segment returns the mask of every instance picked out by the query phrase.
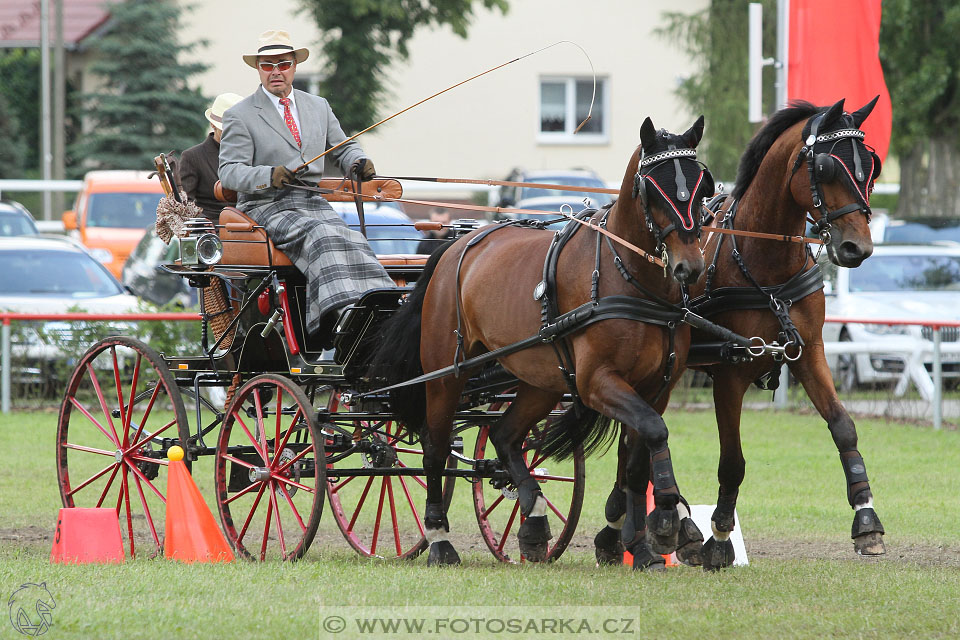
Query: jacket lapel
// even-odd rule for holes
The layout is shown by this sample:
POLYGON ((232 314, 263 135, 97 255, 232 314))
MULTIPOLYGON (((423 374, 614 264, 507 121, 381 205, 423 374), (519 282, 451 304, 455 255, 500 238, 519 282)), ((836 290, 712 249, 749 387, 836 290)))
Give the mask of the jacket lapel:
POLYGON ((291 146, 299 151, 300 149, 293 136, 270 99, 264 93, 262 88, 258 88, 256 92, 254 102, 259 109, 261 119, 281 136, 291 146))
POLYGON ((320 140, 323 135, 320 114, 316 106, 316 101, 313 95, 298 90, 294 90, 296 94, 296 102, 301 125, 300 131, 304 152, 311 157, 324 150, 320 140), (314 153, 310 153, 306 149, 314 149, 314 153), (315 147, 321 147, 317 152, 315 147))

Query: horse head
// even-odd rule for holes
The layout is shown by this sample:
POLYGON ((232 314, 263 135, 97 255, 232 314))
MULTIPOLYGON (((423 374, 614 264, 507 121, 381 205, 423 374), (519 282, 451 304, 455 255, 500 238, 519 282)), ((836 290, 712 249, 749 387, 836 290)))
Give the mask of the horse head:
POLYGON ((714 181, 709 171, 696 160, 696 148, 703 134, 704 120, 702 115, 684 134, 678 136, 663 129, 656 130, 649 116, 644 121, 640 130, 641 143, 637 165, 633 176, 628 169, 627 180, 632 179, 632 204, 643 219, 648 233, 652 236, 656 254, 662 259, 673 278, 682 284, 694 283, 704 271, 704 260, 699 243, 701 224, 700 210, 702 199, 714 194, 714 181))
POLYGON ((798 175, 796 180, 791 179, 792 196, 814 217, 813 231, 823 239, 829 259, 838 266, 855 267, 872 254, 873 246, 868 224, 871 216, 869 201, 874 183, 881 170, 881 161, 873 149, 864 145, 864 134, 860 127, 879 99, 875 98, 851 115, 843 110, 844 99, 808 118, 802 132, 802 141, 794 163, 794 174, 803 173, 805 178, 798 175), (798 172, 805 161, 807 170, 798 172))

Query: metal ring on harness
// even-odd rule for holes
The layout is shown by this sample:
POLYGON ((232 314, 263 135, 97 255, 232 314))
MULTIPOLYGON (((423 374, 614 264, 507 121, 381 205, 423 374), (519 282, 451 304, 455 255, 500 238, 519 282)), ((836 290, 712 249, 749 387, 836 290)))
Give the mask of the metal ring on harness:
POLYGON ((802 356, 803 350, 803 345, 799 344, 796 341, 792 340, 783 345, 783 356, 787 361, 792 362, 796 361, 802 356), (797 349, 796 355, 792 357, 788 352, 788 348, 792 345, 796 345, 797 349))

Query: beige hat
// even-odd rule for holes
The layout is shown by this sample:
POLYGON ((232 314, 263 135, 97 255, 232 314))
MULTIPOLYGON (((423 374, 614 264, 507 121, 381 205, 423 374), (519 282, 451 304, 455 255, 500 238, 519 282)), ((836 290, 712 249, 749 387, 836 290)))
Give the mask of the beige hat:
POLYGON ((243 97, 234 93, 225 93, 217 96, 214 101, 211 107, 205 111, 205 116, 210 123, 215 127, 222 130, 223 126, 222 122, 222 118, 225 111, 243 99, 243 97))
POLYGON ((295 56, 296 63, 301 63, 307 59, 309 55, 309 51, 305 48, 299 48, 295 49, 292 45, 289 33, 283 30, 272 29, 264 32, 259 36, 258 51, 254 54, 243 55, 243 59, 250 67, 257 68, 257 56, 263 56, 278 55, 292 52, 295 56))

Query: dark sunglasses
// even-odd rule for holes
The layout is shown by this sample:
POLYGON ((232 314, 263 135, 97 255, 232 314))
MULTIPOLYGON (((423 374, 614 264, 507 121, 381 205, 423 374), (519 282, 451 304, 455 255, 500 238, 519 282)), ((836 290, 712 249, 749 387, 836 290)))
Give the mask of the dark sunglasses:
POLYGON ((272 72, 275 68, 282 72, 290 69, 293 65, 293 60, 284 60, 276 63, 264 62, 259 62, 258 65, 261 70, 268 73, 272 72))

